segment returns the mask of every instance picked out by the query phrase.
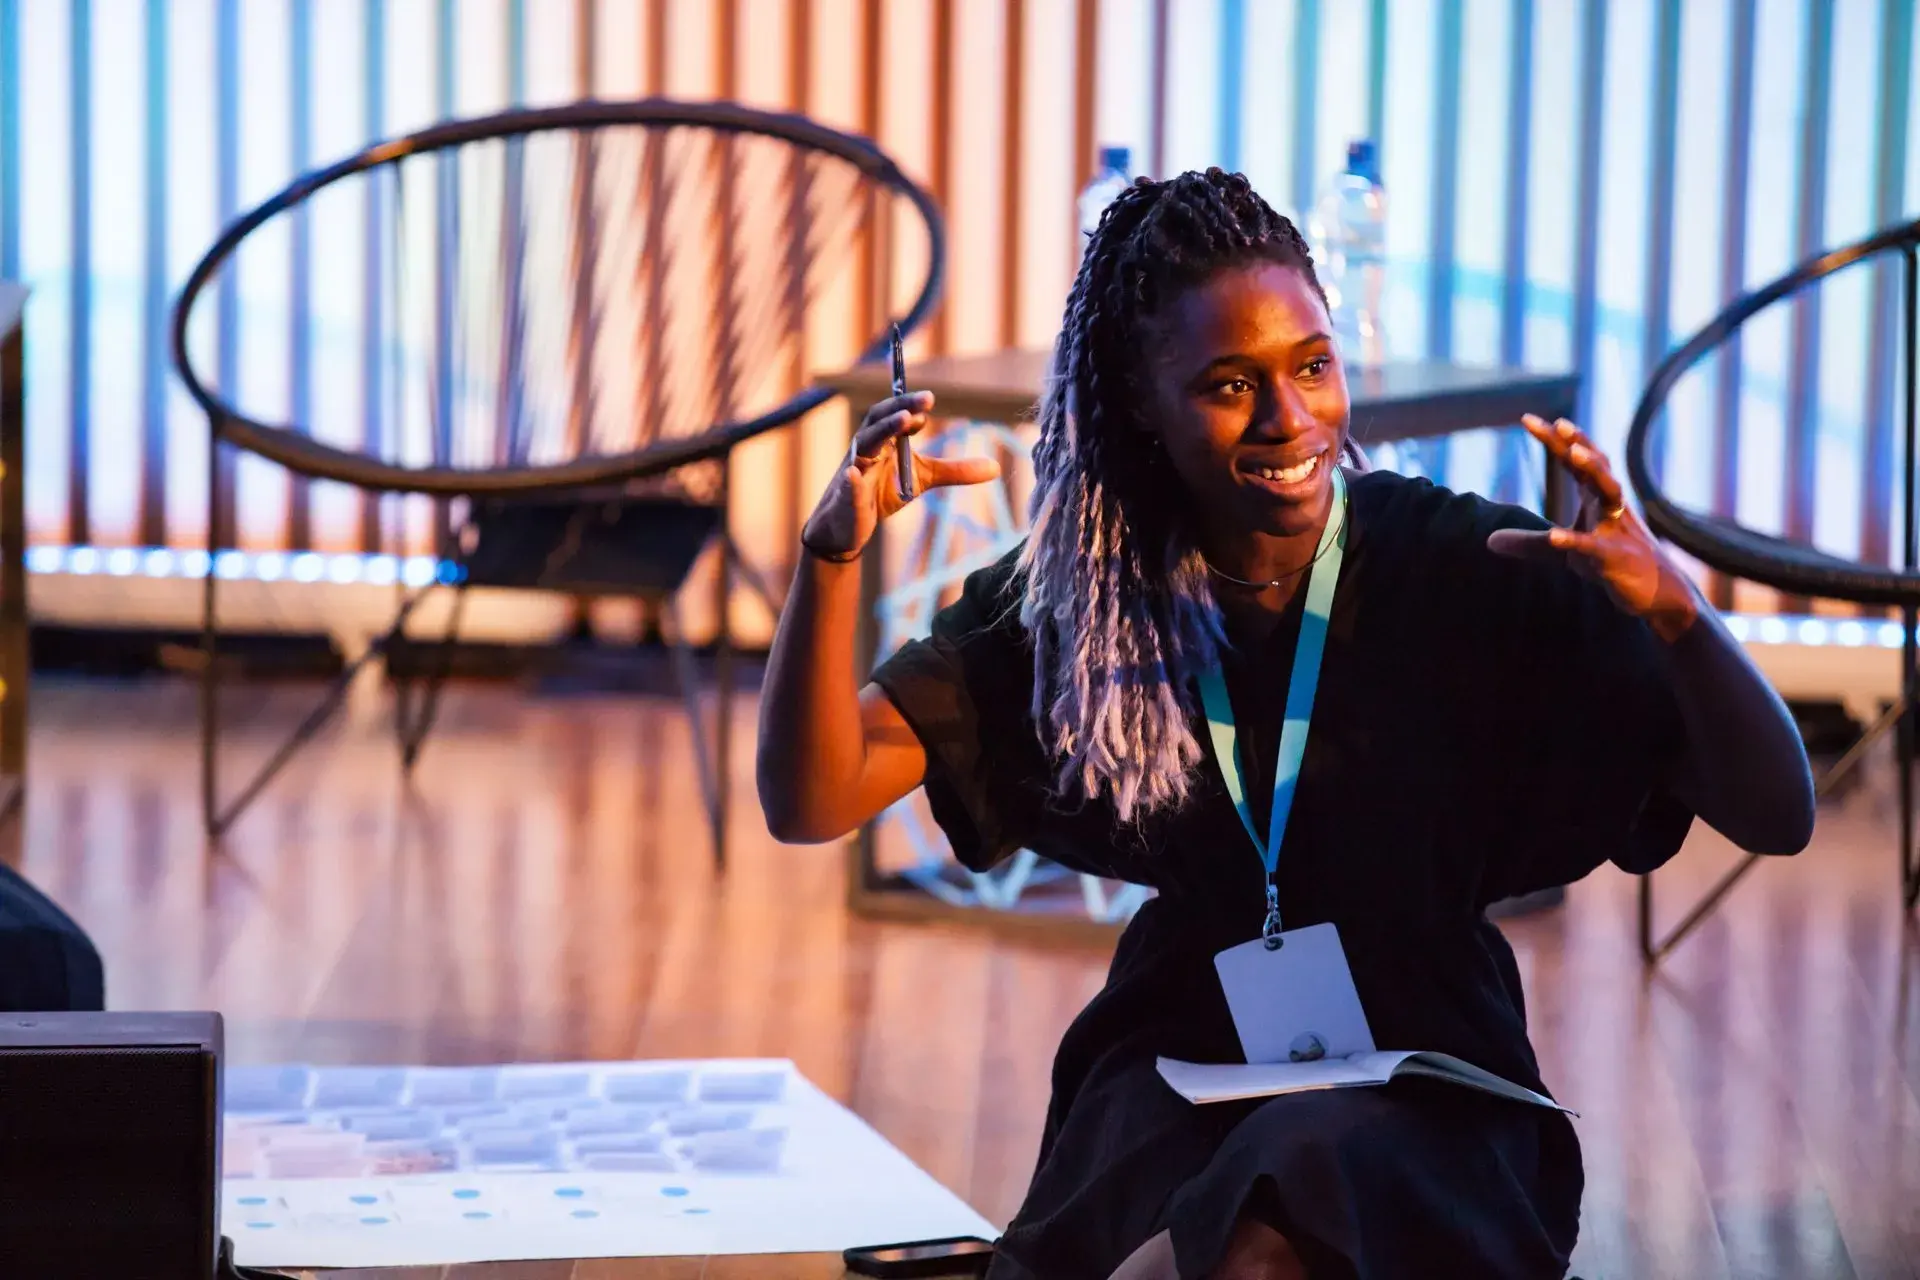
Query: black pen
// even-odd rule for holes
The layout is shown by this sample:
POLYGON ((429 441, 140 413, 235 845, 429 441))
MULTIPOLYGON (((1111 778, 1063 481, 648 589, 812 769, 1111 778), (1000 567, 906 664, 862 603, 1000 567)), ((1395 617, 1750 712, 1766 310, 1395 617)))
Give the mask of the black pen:
MULTIPOLYGON (((894 439, 898 496, 903 503, 910 503, 917 495, 917 484, 909 438, 903 429, 894 439)), ((899 325, 895 322, 891 329, 891 349, 892 393, 894 397, 903 397, 907 392, 903 340, 899 325)))

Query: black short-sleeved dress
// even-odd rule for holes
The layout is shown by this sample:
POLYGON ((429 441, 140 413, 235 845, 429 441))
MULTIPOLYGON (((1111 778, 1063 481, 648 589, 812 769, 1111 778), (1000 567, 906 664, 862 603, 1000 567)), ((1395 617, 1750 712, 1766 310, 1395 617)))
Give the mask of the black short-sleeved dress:
MULTIPOLYGON (((1031 647, 1009 594, 1013 557, 973 576, 924 641, 904 646, 873 677, 914 729, 928 754, 927 796, 959 859, 980 869, 1025 846, 1074 869, 1149 885, 1158 890, 1121 937, 1105 988, 1074 1021, 1059 1047, 1038 1166, 1023 1207, 1004 1235, 992 1277, 1101 1280, 1152 1234, 1170 1229, 1182 1277, 1204 1277, 1244 1211, 1292 1238, 1316 1278, 1472 1276, 1492 1280, 1563 1276, 1576 1235, 1583 1175, 1572 1125, 1560 1114, 1424 1081, 1203 1107, 1186 1103, 1157 1077, 1154 1057, 1238 1062, 1239 1046, 1211 957, 1260 933, 1264 874, 1212 763, 1181 810, 1123 826, 1105 803, 1059 803, 1030 717, 1031 647)), ((1678 850, 1693 817, 1668 789, 1685 739, 1658 639, 1566 566, 1498 558, 1484 544, 1497 527, 1545 528, 1532 514, 1382 471, 1352 478, 1347 546, 1302 773, 1278 868, 1286 927, 1336 921, 1379 1047, 1443 1050, 1531 1088, 1544 1089, 1528 1039, 1516 963, 1483 907, 1504 897, 1575 881, 1608 859, 1632 871, 1652 870, 1678 850)), ((1253 797, 1267 795, 1302 601, 1261 649, 1224 662, 1253 797)))

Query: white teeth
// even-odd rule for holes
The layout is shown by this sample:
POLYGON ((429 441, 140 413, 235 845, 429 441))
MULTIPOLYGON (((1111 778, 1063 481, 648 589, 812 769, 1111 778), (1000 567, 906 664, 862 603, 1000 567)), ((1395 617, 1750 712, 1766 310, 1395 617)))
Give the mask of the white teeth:
POLYGON ((1285 469, 1263 468, 1257 469, 1256 474, 1267 480, 1285 484, 1294 484, 1302 482, 1312 476, 1317 466, 1319 455, 1315 456, 1294 467, 1285 469))

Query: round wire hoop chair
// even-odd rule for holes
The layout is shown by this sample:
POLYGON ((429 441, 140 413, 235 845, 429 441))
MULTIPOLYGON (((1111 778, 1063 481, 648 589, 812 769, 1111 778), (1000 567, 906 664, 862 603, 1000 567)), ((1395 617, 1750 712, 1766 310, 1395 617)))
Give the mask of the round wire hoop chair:
POLYGON ((434 717, 469 586, 523 587, 581 596, 627 595, 658 605, 689 711, 717 859, 724 854, 731 640, 725 604, 735 577, 774 603, 727 533, 730 456, 742 443, 796 421, 836 393, 812 380, 807 350, 826 341, 852 361, 880 358, 892 319, 909 332, 928 319, 943 283, 944 229, 935 201, 869 141, 797 116, 723 104, 649 99, 518 110, 437 125, 372 147, 299 179, 233 221, 193 269, 173 312, 172 355, 183 386, 209 420, 208 545, 201 654, 202 802, 206 832, 216 839, 339 708, 356 673, 404 643, 407 622, 429 591, 455 590, 449 627, 418 704, 397 675, 396 725, 404 768, 411 769, 434 717), (243 523, 249 497, 236 482, 236 457, 251 454, 291 473, 284 528, 296 551, 310 549, 318 504, 353 500, 360 550, 433 558, 433 579, 402 595, 392 625, 344 668, 322 700, 230 800, 222 800, 218 772, 220 660, 216 568, 243 523), (707 548, 716 554, 715 714, 711 734, 675 600, 707 548), (250 376, 259 313, 285 359, 285 377, 250 376), (896 260, 921 273, 903 315, 888 315, 896 260))

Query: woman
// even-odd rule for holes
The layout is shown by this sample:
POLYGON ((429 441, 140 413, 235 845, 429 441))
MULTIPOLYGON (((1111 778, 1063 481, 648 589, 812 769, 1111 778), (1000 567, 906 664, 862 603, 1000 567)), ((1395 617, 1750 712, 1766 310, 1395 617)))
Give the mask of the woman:
MULTIPOLYGON (((1498 899, 1576 880, 1604 861, 1647 872, 1677 851, 1695 815, 1754 852, 1795 853, 1810 839, 1814 800, 1803 747, 1784 707, 1631 512, 1606 461, 1571 423, 1526 425, 1581 481, 1588 501, 1577 529, 1551 529, 1529 513, 1386 473, 1343 473, 1350 403, 1327 309, 1304 241, 1237 176, 1214 171, 1132 186, 1102 216, 1073 287, 1041 416, 1031 534, 1017 553, 968 579, 963 596, 858 689, 853 668, 858 555, 879 521, 897 509, 889 438, 922 429, 934 405, 924 392, 876 404, 802 535, 807 549, 773 647, 762 704, 758 785, 771 830, 784 841, 833 840, 922 784, 958 858, 980 869, 1025 846, 1075 869, 1157 888, 1120 941, 1108 981, 1059 1046, 1038 1170, 990 1274, 999 1277, 1561 1277, 1576 1237, 1582 1176, 1574 1130, 1560 1113, 1422 1082, 1193 1107, 1157 1078, 1155 1056, 1233 1063, 1242 1052, 1213 956, 1269 932, 1334 921, 1372 1038, 1381 1047, 1441 1050, 1540 1091, 1513 955, 1482 909, 1498 899), (1304 760, 1282 729, 1317 658, 1304 760), (1238 749, 1209 744, 1222 720, 1235 727, 1238 749), (1257 853, 1274 830, 1284 834, 1271 870, 1257 853)), ((921 487, 989 481, 991 461, 918 458, 921 487)))

